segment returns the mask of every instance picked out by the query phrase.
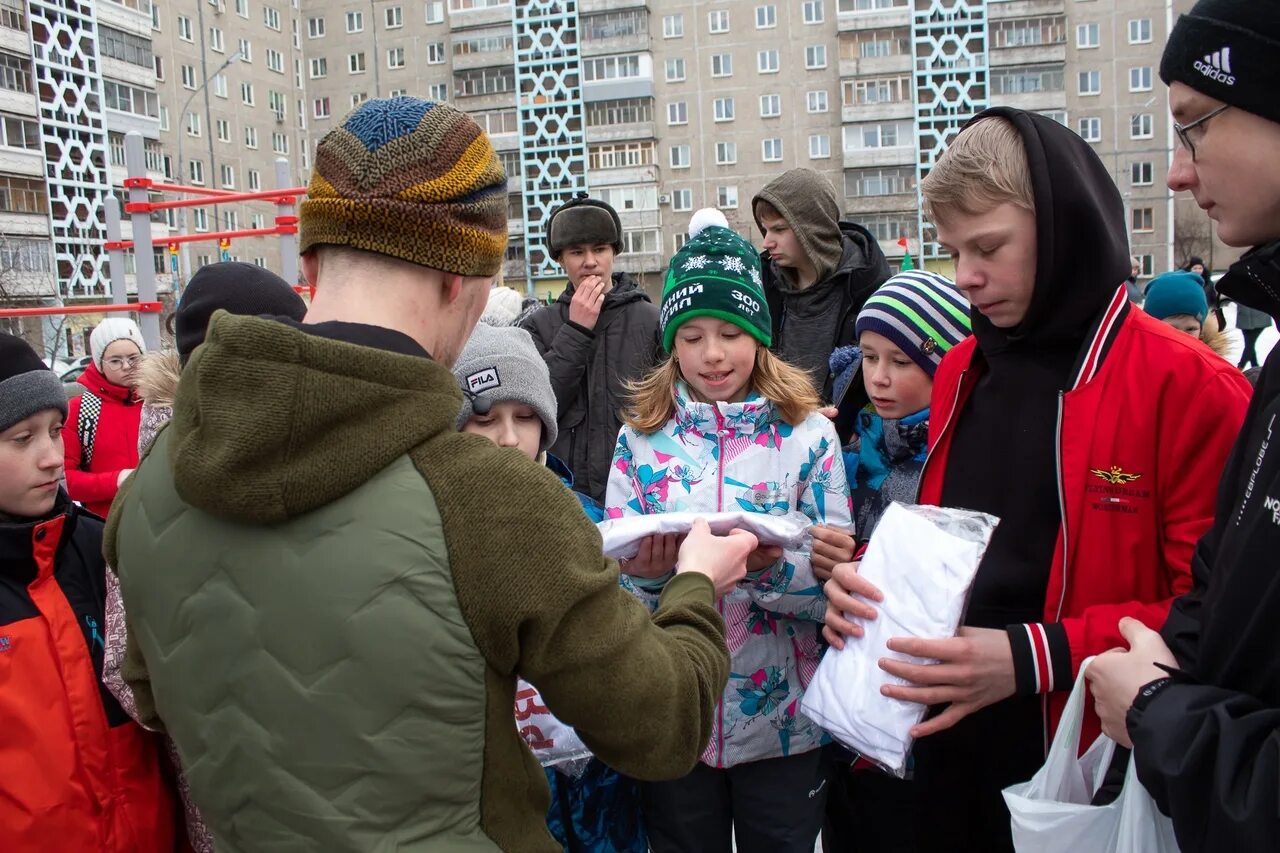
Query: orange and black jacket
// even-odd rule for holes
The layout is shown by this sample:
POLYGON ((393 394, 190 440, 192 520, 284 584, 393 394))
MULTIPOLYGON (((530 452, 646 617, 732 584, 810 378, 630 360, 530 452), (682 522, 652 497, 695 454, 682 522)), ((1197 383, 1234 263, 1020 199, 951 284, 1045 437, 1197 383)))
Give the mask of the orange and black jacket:
POLYGON ((62 492, 54 512, 42 520, 23 520, 0 516, 0 851, 89 851, 171 853, 177 844, 175 804, 154 734, 133 723, 102 684, 105 562, 101 554, 103 521, 70 502, 62 492))

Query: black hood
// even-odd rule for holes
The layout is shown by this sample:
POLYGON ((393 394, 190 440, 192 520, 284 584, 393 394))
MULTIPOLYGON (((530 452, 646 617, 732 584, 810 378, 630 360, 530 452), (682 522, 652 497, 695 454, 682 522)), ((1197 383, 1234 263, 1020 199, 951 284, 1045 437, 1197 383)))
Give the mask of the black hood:
POLYGON ((973 331, 987 355, 1011 345, 1082 344, 1091 326, 1131 271, 1124 205, 1114 181, 1090 145, 1077 134, 1050 118, 1016 109, 999 107, 980 112, 969 124, 987 117, 1001 117, 1013 123, 1024 143, 1031 176, 1037 226, 1037 261, 1035 289, 1026 319, 1014 329, 999 329, 976 310, 972 312, 973 331))
POLYGON ((1274 318, 1280 317, 1280 240, 1255 247, 1240 258, 1217 283, 1217 291, 1222 295, 1240 304, 1264 312, 1274 318))

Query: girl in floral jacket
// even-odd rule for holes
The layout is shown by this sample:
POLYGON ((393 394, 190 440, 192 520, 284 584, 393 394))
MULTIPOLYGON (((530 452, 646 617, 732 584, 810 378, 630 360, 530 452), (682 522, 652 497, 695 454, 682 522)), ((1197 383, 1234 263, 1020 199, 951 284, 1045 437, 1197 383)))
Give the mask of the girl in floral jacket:
MULTIPOLYGON (((637 387, 616 447, 607 490, 606 511, 609 517, 680 511, 802 512, 816 524, 811 548, 796 551, 762 546, 748 562, 748 577, 722 600, 732 672, 718 707, 715 731, 694 771, 682 780, 645 784, 641 798, 654 851, 729 851, 735 824, 739 851, 811 851, 821 824, 825 795, 824 733, 800 713, 800 700, 820 658, 819 631, 825 605, 819 573, 853 557, 848 486, 834 426, 816 412, 818 402, 805 375, 769 353, 771 323, 760 283, 759 260, 749 244, 727 228, 712 225, 695 234, 673 259, 664 289, 661 314, 664 347, 673 356, 637 387)), ((650 538, 623 568, 642 599, 654 606, 673 567, 678 544, 673 536, 650 538)))

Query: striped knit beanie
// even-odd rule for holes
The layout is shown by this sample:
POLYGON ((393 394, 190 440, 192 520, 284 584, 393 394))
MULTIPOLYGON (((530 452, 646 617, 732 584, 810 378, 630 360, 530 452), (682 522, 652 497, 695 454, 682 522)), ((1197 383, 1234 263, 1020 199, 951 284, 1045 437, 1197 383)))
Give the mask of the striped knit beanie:
POLYGON ((325 244, 349 246, 464 276, 491 276, 500 271, 507 242, 507 178, 488 137, 473 120, 450 105, 405 96, 367 101, 349 114, 340 127, 329 132, 319 143, 307 197, 300 205, 300 252, 325 244))
POLYGON ((877 333, 889 340, 932 377, 946 352, 971 334, 969 303, 951 281, 943 276, 923 270, 915 270, 900 273, 888 279, 866 302, 856 320, 855 332, 859 337, 865 331, 877 333))

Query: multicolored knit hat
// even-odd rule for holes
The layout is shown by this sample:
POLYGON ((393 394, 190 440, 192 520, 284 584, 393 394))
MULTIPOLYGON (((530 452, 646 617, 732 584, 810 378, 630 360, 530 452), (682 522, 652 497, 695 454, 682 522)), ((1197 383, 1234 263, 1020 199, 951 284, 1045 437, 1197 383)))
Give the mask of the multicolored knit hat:
POLYGON ((759 255, 751 244, 730 229, 716 224, 702 228, 690 238, 671 260, 664 285, 660 311, 660 323, 665 351, 671 352, 676 331, 682 323, 699 316, 714 317, 737 325, 767 347, 772 343, 770 313, 761 282, 759 255))
POLYGON ((507 178, 488 137, 473 120, 450 105, 404 96, 366 101, 320 141, 307 198, 300 205, 300 252, 322 244, 342 245, 395 257, 417 264, 465 276, 492 276, 500 270, 507 242, 507 178))
POLYGON ((912 270, 892 276, 867 300, 856 320, 855 333, 859 338, 864 331, 877 333, 889 340, 932 377, 946 352, 971 334, 970 305, 952 281, 941 275, 923 270, 912 270))

